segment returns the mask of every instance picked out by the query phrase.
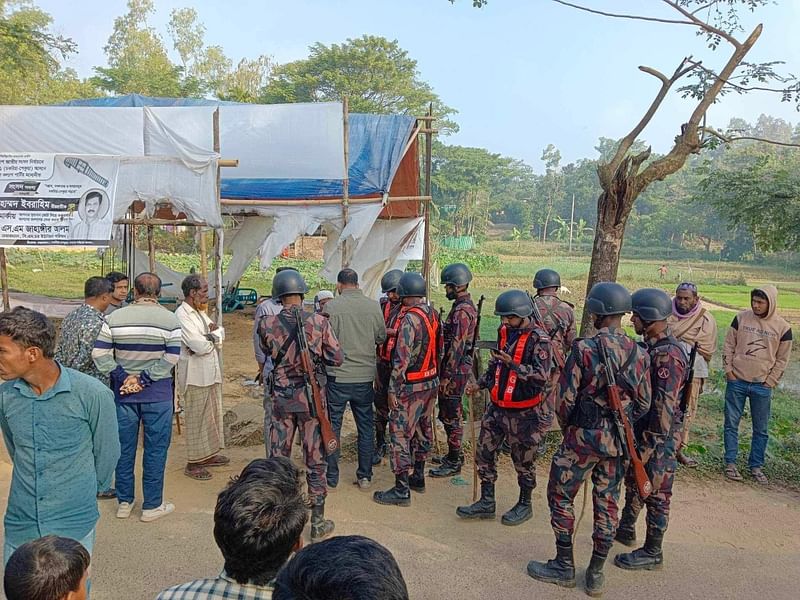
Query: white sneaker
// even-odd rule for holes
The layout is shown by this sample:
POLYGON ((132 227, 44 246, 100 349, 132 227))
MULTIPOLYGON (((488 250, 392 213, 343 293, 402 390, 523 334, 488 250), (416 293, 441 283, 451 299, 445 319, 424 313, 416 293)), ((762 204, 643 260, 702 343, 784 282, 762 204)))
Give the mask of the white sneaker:
POLYGON ((156 508, 152 509, 143 510, 140 519, 143 522, 149 522, 154 521, 173 512, 175 508, 174 503, 166 502, 156 508))
POLYGON ((120 519, 125 519, 129 517, 132 511, 133 505, 132 503, 124 502, 120 502, 117 510, 116 517, 120 519))

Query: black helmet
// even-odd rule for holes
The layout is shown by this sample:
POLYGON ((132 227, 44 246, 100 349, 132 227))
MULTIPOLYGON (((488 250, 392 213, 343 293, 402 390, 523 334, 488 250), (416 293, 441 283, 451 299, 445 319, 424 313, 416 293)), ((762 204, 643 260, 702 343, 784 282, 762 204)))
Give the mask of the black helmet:
POLYGON ((509 316, 514 315, 520 317, 527 317, 531 315, 533 311, 530 297, 527 292, 520 290, 509 290, 500 294, 496 299, 494 314, 500 316, 509 316))
POLYGON ((277 273, 273 279, 272 284, 272 298, 278 298, 292 294, 298 294, 303 295, 307 293, 308 289, 306 284, 303 278, 299 272, 293 269, 288 269, 277 273))
POLYGON ((445 285, 450 284, 456 286, 467 285, 472 279, 472 273, 466 264, 460 263, 455 263, 448 265, 442 270, 440 283, 445 285))
POLYGON ((644 288, 634 292, 631 296, 632 312, 637 315, 644 321, 649 322, 665 320, 672 313, 672 301, 669 295, 662 290, 654 288, 644 288))
POLYGON ((381 293, 387 293, 396 290, 398 284, 404 272, 399 269, 394 269, 385 273, 381 279, 380 286, 381 284, 381 293))
POLYGON ((403 273, 397 285, 396 291, 400 298, 411 297, 422 297, 426 296, 426 283, 423 277, 418 273, 413 272, 403 273))
POLYGON ((591 313, 600 316, 604 316, 622 314, 631 311, 631 297, 629 292, 620 284, 613 282, 599 282, 592 287, 587 297, 586 304, 586 310, 591 313))
POLYGON ((560 287, 561 282, 559 273, 554 270, 545 268, 537 271, 534 277, 533 284, 534 288, 539 290, 551 287, 560 287))

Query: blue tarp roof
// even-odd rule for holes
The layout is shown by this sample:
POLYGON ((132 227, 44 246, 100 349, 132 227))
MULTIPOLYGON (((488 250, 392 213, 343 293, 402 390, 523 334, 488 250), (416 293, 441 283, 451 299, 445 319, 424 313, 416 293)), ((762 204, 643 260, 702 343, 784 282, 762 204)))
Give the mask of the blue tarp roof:
MULTIPOLYGON (((349 196, 379 195, 387 193, 402 158, 402 153, 414 125, 415 118, 411 116, 349 113, 349 196)), ((226 198, 249 199, 278 199, 342 197, 343 179, 275 179, 265 174, 265 178, 245 178, 223 177, 221 181, 221 195, 226 198)), ((233 105, 237 103, 214 100, 181 98, 160 98, 131 94, 124 96, 74 100, 64 103, 65 106, 110 107, 176 107, 233 105)))

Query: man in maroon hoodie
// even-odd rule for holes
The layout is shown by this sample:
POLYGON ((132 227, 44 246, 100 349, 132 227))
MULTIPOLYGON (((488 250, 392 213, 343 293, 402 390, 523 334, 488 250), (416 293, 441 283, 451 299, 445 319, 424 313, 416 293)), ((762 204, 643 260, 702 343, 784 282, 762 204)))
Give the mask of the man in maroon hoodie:
POLYGON ((792 331, 788 323, 777 314, 777 288, 770 284, 751 290, 751 309, 739 312, 734 318, 725 340, 723 351, 723 366, 727 381, 725 400, 724 440, 725 452, 725 474, 727 478, 736 481, 743 480, 735 464, 738 451, 738 429, 746 399, 749 398, 753 424, 753 433, 748 465, 754 479, 761 484, 769 483, 762 470, 768 438, 768 428, 772 390, 782 377, 790 356, 792 341, 792 331))

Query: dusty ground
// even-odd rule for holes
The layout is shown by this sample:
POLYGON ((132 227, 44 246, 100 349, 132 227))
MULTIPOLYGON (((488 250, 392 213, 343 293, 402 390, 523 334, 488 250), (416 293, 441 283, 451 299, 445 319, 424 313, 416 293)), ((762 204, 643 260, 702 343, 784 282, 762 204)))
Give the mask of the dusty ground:
MULTIPOLYGON (((544 494, 547 464, 539 469, 541 485, 534 493, 535 518, 516 529, 505 527, 496 522, 461 522, 454 516, 455 507, 470 500, 471 488, 446 481, 429 482, 427 494, 414 496, 412 508, 389 508, 372 503, 371 496, 348 484, 355 465, 345 464, 339 489, 329 495, 327 514, 336 521, 338 534, 362 534, 376 539, 388 547, 398 559, 413 599, 547 598, 584 598, 581 590, 565 590, 533 581, 524 573, 527 560, 551 558, 554 550, 544 494)), ((665 545, 666 565, 661 572, 629 573, 608 565, 606 597, 695 598, 798 598, 796 581, 800 568, 800 496, 775 489, 764 490, 722 481, 703 482, 678 476, 670 526, 665 545)), ((162 587, 217 573, 222 564, 212 536, 214 498, 227 479, 262 452, 260 447, 230 448, 231 468, 216 470, 214 479, 199 483, 183 477, 184 452, 182 436, 175 436, 169 456, 165 496, 176 504, 176 513, 150 525, 138 522, 138 507, 129 521, 114 519, 115 502, 103 502, 93 565, 93 600, 152 599, 162 587)), ((240 403, 258 404, 241 382, 255 371, 248 340, 250 323, 244 314, 227 318, 228 340, 225 347, 226 401, 233 405, 240 403)), ((591 517, 587 514, 579 529, 576 551, 580 579, 591 554, 591 517)), ((515 502, 517 489, 507 464, 503 465, 498 491, 498 510, 505 510, 515 502)), ((4 512, 11 471, 5 451, 0 458, 0 507, 4 512)), ((377 469, 374 490, 389 487, 393 479, 386 466, 377 469)))

